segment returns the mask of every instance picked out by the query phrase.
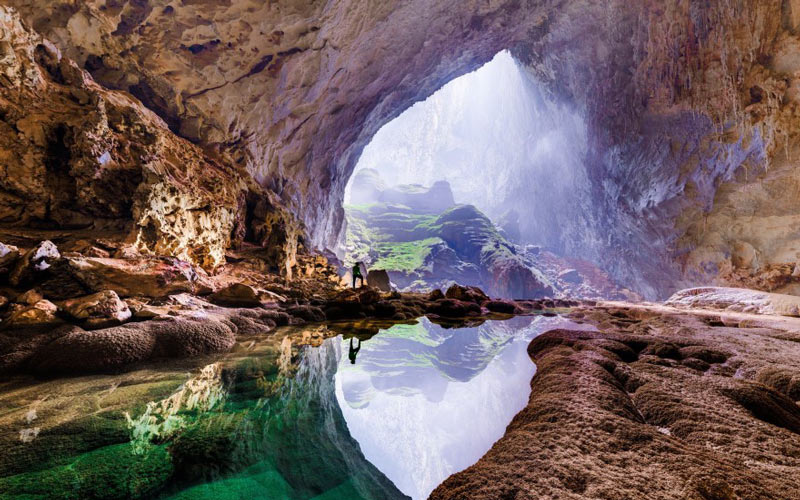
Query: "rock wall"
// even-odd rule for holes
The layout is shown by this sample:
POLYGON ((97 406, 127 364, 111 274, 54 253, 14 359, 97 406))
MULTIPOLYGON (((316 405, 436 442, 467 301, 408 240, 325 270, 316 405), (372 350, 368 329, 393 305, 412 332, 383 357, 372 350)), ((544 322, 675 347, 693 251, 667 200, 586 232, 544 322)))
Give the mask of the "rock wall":
POLYGON ((518 2, 469 0, 454 10, 450 1, 376 2, 259 2, 244 0, 231 2, 123 1, 90 0, 85 2, 25 0, 9 0, 37 30, 45 34, 105 86, 128 91, 161 116, 175 133, 227 153, 262 185, 277 193, 310 230, 310 243, 317 247, 336 244, 343 220, 341 202, 346 182, 362 147, 383 123, 454 77, 479 66, 528 30, 523 20, 547 7, 518 2), (507 22, 515 18, 521 22, 512 28, 507 22))
POLYGON ((25 27, 13 12, 0 6, 0 50, 3 60, 3 73, 0 79, 0 173, 0 220, 6 224, 43 228, 79 228, 114 229, 129 232, 131 243, 141 251, 179 257, 211 269, 220 264, 229 243, 235 215, 237 191, 244 187, 244 178, 187 141, 177 138, 156 115, 125 93, 108 91, 93 82, 91 77, 50 43, 25 27))
POLYGON ((31 229, 89 229, 126 235, 127 248, 146 254, 174 256, 212 271, 225 262, 226 248, 246 240, 267 244, 275 249, 275 262, 293 262, 297 244, 295 221, 284 211, 269 204, 277 201, 252 181, 245 171, 236 167, 227 156, 204 149, 173 134, 162 119, 125 91, 110 91, 94 82, 92 77, 47 40, 26 26, 12 9, 0 6, 0 56, 3 62, 0 91, 0 224, 31 229))
MULTIPOLYGON (((550 16, 538 36, 517 47, 514 53, 558 98, 573 102, 587 117, 591 143, 586 166, 593 187, 584 204, 576 208, 575 224, 567 228, 563 242, 570 251, 603 263, 613 274, 654 299, 679 286, 727 279, 734 247, 744 238, 771 255, 766 260, 797 261, 798 255, 792 251, 778 255, 777 247, 794 246, 797 241, 781 220, 766 230, 752 219, 756 201, 740 195, 734 203, 728 192, 751 191, 738 183, 762 175, 775 164, 787 145, 796 106, 791 90, 795 70, 785 47, 796 41, 794 16, 800 7, 779 1, 741 1, 700 4, 684 1, 627 3, 614 1, 601 3, 573 2, 575 9, 550 16)), ((797 213, 791 203, 779 198, 763 203, 755 212, 797 213)), ((770 176, 780 183, 797 184, 789 168, 770 176)))
MULTIPOLYGON (((788 0, 733 0, 726 2, 588 0, 548 1, 537 0, 336 2, 250 1, 206 2, 95 0, 7 0, 35 27, 106 87, 126 90, 159 115, 174 132, 224 156, 281 199, 270 206, 285 205, 307 227, 309 246, 335 246, 344 220, 341 205, 345 184, 363 147, 380 126, 451 79, 480 65, 507 47, 553 95, 575 107, 587 120, 590 145, 586 166, 593 183, 584 204, 575 208, 574 223, 564 228, 562 244, 574 255, 600 261, 615 277, 654 298, 685 284, 727 278, 735 249, 750 245, 760 261, 773 266, 742 271, 754 283, 776 281, 758 273, 777 272, 786 281, 784 267, 797 256, 784 220, 770 219, 776 229, 761 228, 762 215, 778 211, 791 218, 793 204, 776 206, 765 193, 753 201, 753 213, 730 215, 726 208, 738 197, 750 198, 740 178, 767 174, 772 183, 789 186, 795 181, 792 167, 764 174, 790 146, 798 91, 795 75, 800 5, 788 0)), ((215 235, 229 222, 213 222, 215 235)), ((197 219, 198 235, 207 231, 197 219)))

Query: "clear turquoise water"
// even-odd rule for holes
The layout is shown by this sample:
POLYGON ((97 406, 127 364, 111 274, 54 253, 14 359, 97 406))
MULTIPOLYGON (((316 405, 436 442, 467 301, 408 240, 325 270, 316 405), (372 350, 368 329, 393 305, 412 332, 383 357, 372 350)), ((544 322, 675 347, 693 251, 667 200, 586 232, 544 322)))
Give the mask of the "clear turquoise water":
POLYGON ((416 325, 397 325, 381 330, 327 325, 285 329, 241 341, 234 352, 221 356, 150 365, 122 374, 89 376, 44 381, 20 377, 0 382, 0 499, 364 499, 423 498, 447 476, 475 462, 500 437, 511 418, 526 403, 534 367, 525 350, 531 338, 548 329, 570 324, 559 318, 536 317, 488 323, 472 328, 446 329, 422 319, 416 325))

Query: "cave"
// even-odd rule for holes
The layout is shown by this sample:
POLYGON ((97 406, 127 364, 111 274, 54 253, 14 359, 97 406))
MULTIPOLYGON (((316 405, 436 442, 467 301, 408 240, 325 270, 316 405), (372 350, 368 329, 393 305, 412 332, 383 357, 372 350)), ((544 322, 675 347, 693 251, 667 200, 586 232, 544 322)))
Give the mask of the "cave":
POLYGON ((3 0, 0 13, 0 407, 0 488, 3 498, 434 498, 795 498, 800 488, 800 405, 800 172, 797 168, 800 97, 800 4, 797 0, 661 1, 446 0, 298 2, 135 0, 3 0))

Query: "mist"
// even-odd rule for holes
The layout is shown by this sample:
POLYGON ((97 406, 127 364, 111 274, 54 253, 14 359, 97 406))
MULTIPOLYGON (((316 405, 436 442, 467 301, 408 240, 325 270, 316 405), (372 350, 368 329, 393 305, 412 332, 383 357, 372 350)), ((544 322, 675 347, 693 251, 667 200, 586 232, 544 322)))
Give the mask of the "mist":
POLYGON ((451 185, 456 202, 474 204, 495 221, 507 220, 514 212, 518 215, 522 241, 562 250, 561 228, 572 224, 581 197, 588 196, 589 183, 583 166, 587 148, 587 133, 583 118, 568 107, 553 100, 512 57, 507 51, 499 53, 486 65, 447 84, 425 101, 417 103, 381 129, 364 150, 355 171, 370 167, 378 171, 387 184, 422 184, 428 186, 439 180, 447 180, 451 185))

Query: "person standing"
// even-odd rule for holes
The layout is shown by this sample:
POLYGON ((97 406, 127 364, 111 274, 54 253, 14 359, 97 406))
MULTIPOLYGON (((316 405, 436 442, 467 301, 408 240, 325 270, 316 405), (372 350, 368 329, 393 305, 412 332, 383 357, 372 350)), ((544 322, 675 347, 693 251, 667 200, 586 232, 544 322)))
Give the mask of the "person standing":
POLYGON ((356 288, 356 280, 360 278, 361 282, 360 285, 363 286, 364 284, 364 279, 363 275, 361 271, 361 262, 356 262, 352 268, 353 288, 356 288))

